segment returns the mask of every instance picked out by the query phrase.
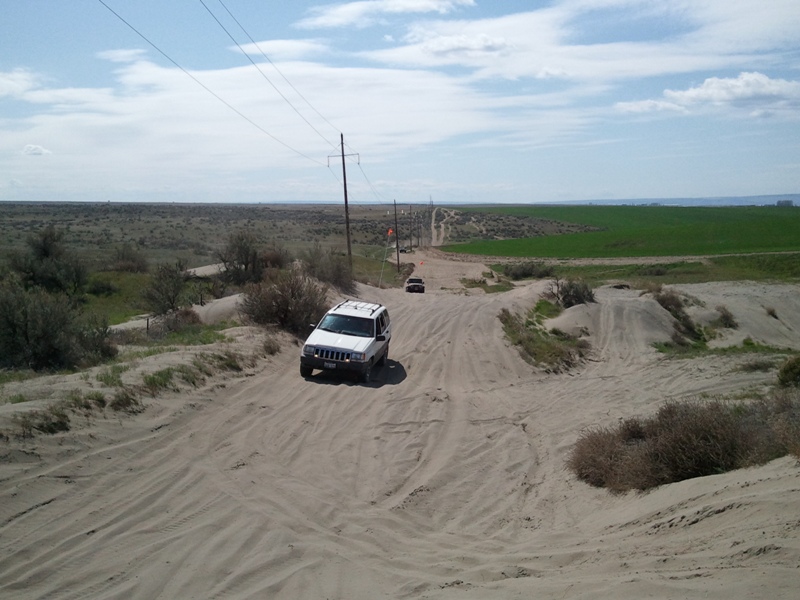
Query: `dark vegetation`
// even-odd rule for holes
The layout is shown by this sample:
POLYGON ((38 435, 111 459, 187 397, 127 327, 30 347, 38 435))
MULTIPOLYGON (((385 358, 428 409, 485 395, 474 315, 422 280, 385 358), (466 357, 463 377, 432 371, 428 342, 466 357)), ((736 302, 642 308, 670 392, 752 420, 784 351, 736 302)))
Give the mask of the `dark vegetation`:
POLYGON ((101 318, 83 312, 79 299, 87 280, 87 271, 79 259, 66 249, 63 242, 63 233, 47 226, 40 233, 26 237, 27 251, 13 253, 9 261, 9 272, 0 282, 0 368, 43 370, 67 369, 91 365, 113 357, 117 349, 110 343, 107 323, 101 318))
POLYGON ((717 474, 730 470, 762 464, 790 453, 800 458, 800 394, 795 390, 778 390, 767 398, 751 401, 697 400, 665 403, 654 416, 647 418, 636 417, 622 420, 616 426, 590 428, 581 434, 568 459, 567 466, 580 479, 594 486, 604 487, 614 491, 642 490, 691 478, 717 474))

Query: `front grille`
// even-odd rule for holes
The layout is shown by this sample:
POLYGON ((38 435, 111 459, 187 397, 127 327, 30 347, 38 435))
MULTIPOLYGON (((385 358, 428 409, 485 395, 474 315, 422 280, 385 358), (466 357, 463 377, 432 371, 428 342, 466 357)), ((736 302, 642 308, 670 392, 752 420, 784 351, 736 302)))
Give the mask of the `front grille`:
POLYGON ((350 361, 351 356, 351 352, 332 349, 320 348, 316 348, 315 353, 315 357, 326 360, 341 361, 343 362, 350 361))

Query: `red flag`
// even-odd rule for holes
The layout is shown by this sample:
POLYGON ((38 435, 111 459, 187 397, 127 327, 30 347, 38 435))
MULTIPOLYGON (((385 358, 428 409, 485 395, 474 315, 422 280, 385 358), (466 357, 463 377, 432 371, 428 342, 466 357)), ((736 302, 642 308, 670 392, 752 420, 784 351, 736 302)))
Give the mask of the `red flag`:
POLYGON ((391 228, 389 228, 388 233, 389 236, 391 236, 393 232, 393 229, 391 228))

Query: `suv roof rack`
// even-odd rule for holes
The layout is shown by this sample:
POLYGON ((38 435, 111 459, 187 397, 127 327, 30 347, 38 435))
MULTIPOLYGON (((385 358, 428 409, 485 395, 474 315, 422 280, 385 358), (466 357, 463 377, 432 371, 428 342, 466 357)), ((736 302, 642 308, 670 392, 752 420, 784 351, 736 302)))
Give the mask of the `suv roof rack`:
POLYGON ((353 300, 345 300, 336 306, 334 309, 345 308, 356 310, 363 310, 368 311, 372 314, 381 308, 380 304, 370 302, 353 300))

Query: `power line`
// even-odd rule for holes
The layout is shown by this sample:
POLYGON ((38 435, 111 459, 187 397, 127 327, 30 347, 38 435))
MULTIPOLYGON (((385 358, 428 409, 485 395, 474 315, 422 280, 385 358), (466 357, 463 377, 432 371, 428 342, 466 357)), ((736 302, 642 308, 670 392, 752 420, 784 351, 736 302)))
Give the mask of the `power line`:
POLYGON ((219 4, 227 11, 229 15, 239 27, 264 58, 275 70, 292 89, 317 115, 333 129, 338 133, 341 129, 335 126, 311 104, 309 100, 297 89, 278 67, 261 48, 260 46, 253 38, 236 17, 235 17, 222 0, 218 0, 219 4))
POLYGON ((321 166, 326 164, 313 158, 294 148, 273 135, 224 99, 212 90, 196 77, 169 56, 142 33, 115 11, 103 0, 98 0, 102 5, 171 63, 194 81, 210 94, 239 116, 278 143, 295 153, 321 166))
MULTIPOLYGON (((320 133, 314 126, 292 103, 269 78, 247 52, 246 52, 239 43, 225 26, 208 7, 204 0, 198 0, 209 14, 239 49, 247 58, 252 65, 257 69, 262 76, 283 99, 307 125, 325 141, 335 148, 335 146, 320 133)), ((247 33, 231 13, 228 11, 231 17, 235 20, 241 29, 247 33)), ((223 8, 227 9, 223 3, 223 8)))

